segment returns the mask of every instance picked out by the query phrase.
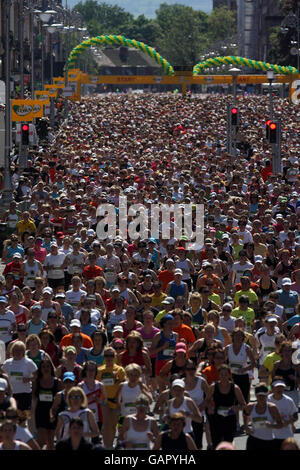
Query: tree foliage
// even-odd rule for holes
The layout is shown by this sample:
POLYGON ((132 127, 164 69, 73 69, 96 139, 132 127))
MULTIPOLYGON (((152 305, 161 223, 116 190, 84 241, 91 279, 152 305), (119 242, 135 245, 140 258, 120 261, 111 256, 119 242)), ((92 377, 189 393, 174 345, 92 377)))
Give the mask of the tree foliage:
POLYGON ((90 36, 95 36, 105 34, 120 34, 133 39, 144 42, 153 47, 173 65, 195 65, 199 60, 200 55, 217 41, 221 41, 233 35, 236 31, 236 15, 225 7, 214 9, 210 15, 206 13, 178 3, 170 4, 162 3, 156 11, 155 19, 150 19, 142 14, 136 18, 117 5, 112 6, 106 3, 99 3, 95 0, 88 0, 85 2, 81 1, 74 7, 82 16, 90 36))

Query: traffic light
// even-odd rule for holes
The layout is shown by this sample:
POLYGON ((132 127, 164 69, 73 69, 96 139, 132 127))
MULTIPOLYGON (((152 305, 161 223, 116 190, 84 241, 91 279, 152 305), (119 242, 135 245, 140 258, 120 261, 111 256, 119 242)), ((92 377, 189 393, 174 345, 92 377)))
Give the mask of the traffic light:
POLYGON ((231 106, 231 125, 233 126, 237 126, 239 121, 239 111, 237 107, 233 106, 232 108, 231 106))
POLYGON ((266 138, 269 142, 270 134, 270 125, 272 121, 269 119, 270 120, 266 121, 266 138))
POLYGON ((270 122, 269 129, 269 142, 272 144, 276 144, 278 139, 278 128, 277 123, 273 122, 270 122))
POLYGON ((27 124, 22 124, 22 145, 26 146, 29 145, 29 125, 27 124))

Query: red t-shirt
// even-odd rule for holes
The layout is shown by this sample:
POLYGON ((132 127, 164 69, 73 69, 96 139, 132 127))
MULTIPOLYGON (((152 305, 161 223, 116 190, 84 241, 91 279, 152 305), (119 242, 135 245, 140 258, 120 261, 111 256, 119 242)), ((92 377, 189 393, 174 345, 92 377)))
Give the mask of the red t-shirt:
POLYGON ((87 279, 92 279, 98 276, 101 276, 103 272, 103 269, 97 265, 93 266, 88 265, 88 266, 85 267, 83 271, 83 277, 87 279))

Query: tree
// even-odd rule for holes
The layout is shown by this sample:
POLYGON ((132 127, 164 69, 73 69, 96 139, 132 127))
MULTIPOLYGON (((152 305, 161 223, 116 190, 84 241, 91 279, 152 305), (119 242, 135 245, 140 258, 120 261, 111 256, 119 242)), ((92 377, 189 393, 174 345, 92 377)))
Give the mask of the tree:
POLYGON ((94 0, 88 0, 84 3, 80 2, 74 7, 82 16, 90 35, 94 36, 106 34, 122 34, 134 20, 133 15, 116 5, 112 6, 105 3, 99 3, 94 0))
POLYGON ((202 12, 196 11, 189 7, 183 5, 177 4, 172 5, 162 4, 156 12, 156 19, 159 26, 160 32, 156 41, 158 51, 173 65, 191 66, 195 65, 202 50, 204 50, 207 41, 205 37, 207 30, 207 15, 202 12))
POLYGON ((236 13, 230 10, 226 7, 220 7, 214 9, 208 17, 207 24, 208 22, 208 32, 207 34, 208 40, 211 44, 219 42, 225 40, 230 37, 236 34, 237 30, 237 26, 236 13))

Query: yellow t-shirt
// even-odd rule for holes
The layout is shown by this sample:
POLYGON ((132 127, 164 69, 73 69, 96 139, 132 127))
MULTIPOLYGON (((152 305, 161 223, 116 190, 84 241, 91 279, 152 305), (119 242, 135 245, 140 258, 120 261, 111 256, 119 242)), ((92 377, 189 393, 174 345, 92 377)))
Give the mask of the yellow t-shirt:
POLYGON ((208 299, 212 301, 218 305, 219 306, 221 306, 221 299, 219 295, 214 293, 211 293, 213 294, 209 296, 208 299))
POLYGON ((255 318, 255 313, 253 309, 249 307, 248 306, 247 310, 241 310, 240 307, 238 307, 232 310, 231 316, 236 317, 234 318, 242 317, 245 319, 248 331, 252 331, 253 322, 255 318))
POLYGON ((22 236, 25 231, 29 231, 31 233, 35 233, 36 231, 36 227, 34 222, 30 219, 26 222, 22 220, 17 223, 16 227, 20 236, 22 236))
POLYGON ((239 305, 239 298, 243 295, 247 296, 249 298, 250 306, 254 302, 258 300, 258 297, 256 293, 251 289, 249 289, 246 291, 241 290, 236 292, 234 296, 234 300, 236 305, 239 305))
MULTIPOLYGON (((98 367, 97 380, 101 381, 104 387, 105 397, 108 399, 115 399, 117 391, 120 383, 126 380, 126 376, 125 371, 123 367, 115 364, 111 367, 107 367, 104 363, 104 365, 98 367)), ((110 408, 116 408, 117 404, 108 400, 108 404, 110 408)))
POLYGON ((155 294, 151 294, 152 299, 151 306, 152 307, 156 307, 161 305, 163 300, 168 296, 163 292, 160 292, 162 293, 158 296, 153 295, 155 294))

